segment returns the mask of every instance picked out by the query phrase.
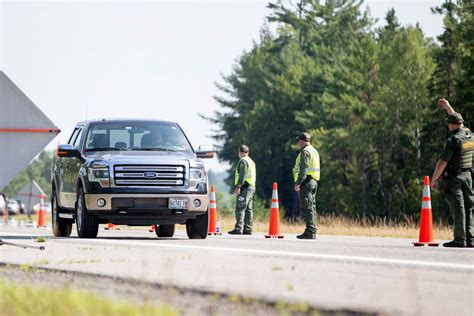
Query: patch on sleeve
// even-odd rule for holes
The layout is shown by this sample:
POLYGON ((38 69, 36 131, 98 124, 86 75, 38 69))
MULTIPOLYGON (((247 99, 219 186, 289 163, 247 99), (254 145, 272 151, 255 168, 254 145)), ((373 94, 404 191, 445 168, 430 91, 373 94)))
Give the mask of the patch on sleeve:
POLYGON ((467 142, 462 145, 463 150, 466 150, 474 148, 474 141, 469 141, 471 142, 467 142))

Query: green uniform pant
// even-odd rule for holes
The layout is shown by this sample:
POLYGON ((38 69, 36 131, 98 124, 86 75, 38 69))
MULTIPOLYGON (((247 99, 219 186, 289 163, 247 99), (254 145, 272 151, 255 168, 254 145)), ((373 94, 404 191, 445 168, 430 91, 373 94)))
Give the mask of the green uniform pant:
POLYGON ((458 241, 466 241, 474 240, 473 236, 474 232, 473 215, 473 208, 474 198, 472 184, 472 176, 470 172, 464 172, 456 176, 449 178, 447 185, 446 200, 448 204, 454 220, 454 239, 458 241))
POLYGON ((302 217, 306 224, 305 234, 316 234, 317 229, 316 226, 316 202, 317 186, 317 181, 313 179, 309 180, 300 185, 299 197, 300 213, 302 217))
POLYGON ((252 232, 253 216, 253 201, 255 193, 255 187, 251 186, 242 187, 240 193, 237 197, 235 215, 236 219, 235 230, 248 232, 252 232))

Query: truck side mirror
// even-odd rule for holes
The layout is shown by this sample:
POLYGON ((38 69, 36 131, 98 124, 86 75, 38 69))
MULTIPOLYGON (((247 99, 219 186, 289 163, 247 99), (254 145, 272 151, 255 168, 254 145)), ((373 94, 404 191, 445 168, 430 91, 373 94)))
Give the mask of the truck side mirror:
POLYGON ((59 145, 57 152, 58 157, 67 157, 65 158, 79 157, 81 156, 79 150, 74 148, 72 145, 68 144, 63 144, 65 145, 59 145))
POLYGON ((197 151, 196 152, 196 157, 199 158, 207 159, 208 158, 213 158, 214 156, 215 150, 213 146, 199 146, 197 151))

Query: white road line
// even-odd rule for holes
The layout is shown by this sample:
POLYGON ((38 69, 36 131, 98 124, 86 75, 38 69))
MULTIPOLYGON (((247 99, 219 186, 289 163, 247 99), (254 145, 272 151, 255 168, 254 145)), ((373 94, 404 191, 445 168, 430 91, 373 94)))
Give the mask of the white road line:
MULTIPOLYGON (((386 264, 406 266, 434 268, 456 269, 474 271, 474 264, 464 264, 437 262, 410 260, 371 257, 323 254, 313 253, 293 252, 256 249, 233 248, 208 246, 186 245, 173 243, 173 244, 156 243, 129 241, 94 239, 83 239, 61 238, 53 240, 60 241, 64 241, 80 243, 109 244, 118 245, 139 246, 174 249, 187 249, 213 251, 262 255, 266 255, 284 257, 296 257, 303 258, 324 259, 338 261, 347 261, 365 263, 386 264)), ((29 234, 9 233, 11 235, 27 235, 29 234)))
MULTIPOLYGON (((176 244, 146 243, 127 241, 120 241, 121 244, 139 246, 150 246, 162 248, 175 248, 201 250, 237 253, 243 253, 261 255, 266 255, 286 257, 297 257, 304 258, 325 259, 341 261, 349 261, 367 263, 390 264, 437 268, 444 268, 468 270, 474 271, 474 264, 470 265, 451 263, 429 262, 411 260, 395 259, 389 259, 370 257, 336 255, 334 255, 311 253, 277 251, 258 249, 231 248, 223 247, 201 246, 176 244)), ((115 243, 115 240, 91 240, 98 243, 102 242, 111 243, 115 243)))

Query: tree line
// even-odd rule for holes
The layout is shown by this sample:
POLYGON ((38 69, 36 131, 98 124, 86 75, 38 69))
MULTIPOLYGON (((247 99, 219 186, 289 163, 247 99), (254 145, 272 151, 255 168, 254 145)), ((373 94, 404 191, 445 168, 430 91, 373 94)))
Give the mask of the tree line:
MULTIPOLYGON (((301 0, 297 1, 279 1, 268 4, 271 13, 261 31, 259 40, 238 58, 231 73, 223 77, 222 82, 217 84, 220 94, 214 98, 222 108, 207 119, 218 127, 213 137, 221 145, 219 157, 234 167, 238 160, 237 149, 242 142, 250 146, 250 154, 257 164, 257 196, 268 201, 271 196, 272 182, 279 182, 280 202, 286 210, 286 218, 297 217, 297 195, 293 192, 292 171, 297 151, 294 139, 301 131, 308 131, 313 137, 312 143, 320 151, 322 172, 317 202, 320 213, 331 213, 359 217, 375 217, 396 220, 416 217, 420 210, 420 189, 424 175, 431 175, 447 134, 444 112, 435 105, 439 97, 446 97, 458 112, 462 113, 468 126, 473 126, 474 104, 474 3, 466 0, 446 1, 439 7, 432 8, 432 13, 443 15, 444 31, 437 39, 427 38, 419 25, 405 26, 400 24, 393 9, 388 11, 382 26, 376 26, 376 21, 367 10, 362 9, 363 1, 351 0, 301 0)), ((433 193, 435 218, 449 218, 441 195, 438 191, 433 193)), ((233 168, 231 168, 227 182, 233 184, 233 168)))
POLYGON ((25 184, 29 183, 33 180, 37 182, 38 186, 45 192, 46 198, 49 198, 51 193, 51 169, 53 158, 55 153, 51 151, 44 150, 23 170, 6 186, 3 192, 8 198, 15 198, 17 193, 25 184))

